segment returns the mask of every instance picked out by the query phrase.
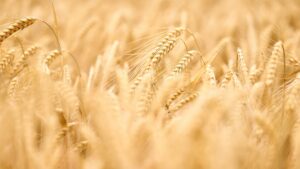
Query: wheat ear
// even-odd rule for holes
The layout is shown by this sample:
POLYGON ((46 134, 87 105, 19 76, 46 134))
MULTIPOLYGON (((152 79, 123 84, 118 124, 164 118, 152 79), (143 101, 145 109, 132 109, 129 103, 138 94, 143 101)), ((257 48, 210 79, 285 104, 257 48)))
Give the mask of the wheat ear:
POLYGON ((4 73, 8 66, 11 64, 14 57, 15 56, 11 53, 13 52, 8 52, 7 54, 6 52, 3 58, 1 58, 0 63, 0 73, 4 73))
POLYGON ((163 45, 164 46, 160 48, 150 61, 146 67, 143 71, 142 74, 137 77, 133 83, 132 87, 131 88, 131 94, 135 89, 141 82, 142 76, 146 73, 150 71, 150 70, 155 68, 162 58, 170 52, 173 48, 174 47, 177 40, 176 38, 171 38, 173 39, 168 40, 168 42, 163 45))
POLYGON ((74 148, 74 151, 77 152, 81 153, 85 151, 86 150, 88 145, 88 141, 84 140, 85 141, 82 141, 76 144, 74 148))
POLYGON ((56 58, 60 56, 63 53, 60 50, 56 49, 52 51, 47 54, 43 59, 42 64, 45 72, 49 74, 50 72, 49 68, 50 66, 56 58))
POLYGON ((163 57, 167 55, 175 46, 175 42, 176 43, 178 39, 176 38, 172 38, 170 39, 165 43, 163 45, 155 54, 152 58, 150 62, 147 67, 146 66, 145 72, 149 71, 150 68, 155 68, 160 61, 161 61, 163 57))
POLYGON ((258 69, 257 70, 256 65, 254 65, 250 68, 249 75, 249 80, 251 84, 255 84, 260 75, 261 75, 263 71, 262 69, 258 69))
POLYGON ((234 81, 234 86, 240 89, 242 88, 242 84, 239 78, 240 77, 238 77, 236 72, 233 72, 232 77, 233 83, 234 81))
POLYGON ((294 66, 295 67, 296 67, 300 68, 300 61, 293 57, 292 57, 288 59, 288 62, 294 66))
POLYGON ((212 86, 216 86, 217 84, 215 74, 213 69, 211 65, 209 63, 206 67, 206 75, 210 85, 212 86))
POLYGON ((56 84, 56 88, 58 92, 68 108, 67 114, 65 116, 68 121, 72 122, 77 120, 80 119, 81 114, 80 113, 80 101, 78 97, 75 92, 71 86, 63 82, 57 82, 56 84))
POLYGON ((141 82, 142 76, 149 71, 151 70, 149 69, 156 67, 156 66, 164 56, 168 54, 175 46, 176 41, 177 43, 178 38, 182 33, 185 29, 183 28, 176 28, 176 29, 168 33, 157 45, 153 50, 151 53, 150 57, 149 62, 146 66, 144 70, 142 70, 141 74, 135 79, 132 86, 131 87, 131 92, 129 93, 132 93, 135 89, 141 82))
POLYGON ((35 54, 38 48, 37 46, 32 46, 34 47, 31 47, 25 51, 18 61, 13 65, 12 74, 13 75, 17 74, 19 72, 25 67, 27 58, 35 54))
POLYGON ((266 69, 265 85, 270 86, 274 83, 276 72, 277 67, 279 58, 282 57, 283 53, 282 48, 282 42, 280 41, 275 44, 273 49, 272 52, 271 56, 267 64, 266 69))
POLYGON ((22 30, 31 25, 35 23, 34 22, 37 20, 34 18, 26 18, 18 20, 9 26, 0 33, 0 46, 2 42, 12 35, 20 30, 22 30))
POLYGON ((58 56, 61 55, 61 50, 60 52, 57 48, 56 50, 54 50, 50 52, 45 56, 44 60, 44 64, 49 67, 58 56))
POLYGON ((221 88, 226 88, 233 75, 233 72, 230 70, 226 72, 222 81, 221 82, 221 88))
POLYGON ((70 132, 71 129, 77 125, 79 124, 75 122, 69 122, 71 123, 67 123, 67 125, 60 130, 57 134, 55 139, 57 142, 65 136, 66 136, 67 133, 70 132))
POLYGON ((169 109, 169 113, 171 113, 177 111, 183 107, 187 104, 191 102, 195 99, 196 99, 199 94, 197 92, 192 94, 191 94, 185 98, 181 100, 175 105, 174 106, 173 108, 169 109))
POLYGON ((145 84, 147 85, 143 88, 144 92, 143 90, 144 94, 141 97, 138 103, 139 103, 139 113, 141 113, 143 115, 147 113, 150 109, 151 103, 152 100, 154 95, 154 91, 153 87, 154 83, 153 80, 150 80, 149 84, 145 84))
POLYGON ((237 54, 239 61, 239 62, 243 76, 246 83, 248 83, 248 78, 249 80, 248 73, 248 69, 246 63, 244 59, 244 55, 241 49, 239 47, 237 50, 237 54))
POLYGON ((180 73, 181 73, 185 70, 188 65, 192 60, 197 53, 199 53, 199 52, 195 50, 191 50, 189 51, 180 59, 178 63, 172 71, 169 76, 175 76, 180 73))
POLYGON ((17 76, 15 77, 9 82, 8 89, 7 93, 10 98, 15 98, 16 89, 19 83, 19 77, 17 76))
POLYGON ((165 103, 165 108, 168 109, 169 109, 170 105, 182 94, 186 91, 186 87, 183 87, 179 89, 171 95, 167 101, 166 105, 165 103))
POLYGON ((183 32, 186 29, 182 28, 177 28, 171 31, 161 40, 160 41, 156 46, 151 53, 150 60, 152 60, 159 50, 163 47, 164 47, 165 44, 169 42, 168 41, 174 38, 176 38, 180 36, 183 32))

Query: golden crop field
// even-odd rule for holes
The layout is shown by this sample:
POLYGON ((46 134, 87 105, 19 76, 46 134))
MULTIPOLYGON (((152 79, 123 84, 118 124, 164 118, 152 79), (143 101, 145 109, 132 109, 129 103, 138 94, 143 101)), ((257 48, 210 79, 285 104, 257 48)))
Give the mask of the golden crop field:
POLYGON ((300 169, 300 0, 294 0, 43 0, 2 0, 0 7, 0 169, 300 169))

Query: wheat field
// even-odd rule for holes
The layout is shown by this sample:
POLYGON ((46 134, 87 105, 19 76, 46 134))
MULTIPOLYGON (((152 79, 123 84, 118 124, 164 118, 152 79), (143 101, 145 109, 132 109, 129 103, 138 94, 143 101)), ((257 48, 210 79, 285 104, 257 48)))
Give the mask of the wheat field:
POLYGON ((253 169, 300 169, 300 112, 298 108, 300 101, 300 0, 294 0, 110 0, 2 0, 0 8, 0 169, 253 169))

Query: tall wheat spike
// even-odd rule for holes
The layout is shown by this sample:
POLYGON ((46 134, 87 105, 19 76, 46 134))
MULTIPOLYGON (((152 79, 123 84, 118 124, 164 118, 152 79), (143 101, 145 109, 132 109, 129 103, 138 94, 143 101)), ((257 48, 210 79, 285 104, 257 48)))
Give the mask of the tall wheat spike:
POLYGON ((266 67, 266 71, 265 76, 266 74, 265 81, 265 82, 267 86, 271 86, 274 82, 276 74, 276 71, 279 59, 283 56, 283 50, 282 52, 283 47, 282 46, 282 42, 280 41, 275 44, 271 55, 266 67))
POLYGON ((217 84, 217 83, 214 71, 211 65, 209 63, 206 67, 206 75, 210 85, 212 86, 216 86, 217 84))
POLYGON ((143 75, 149 71, 150 69, 154 69, 163 57, 169 53, 175 46, 175 44, 178 40, 178 38, 182 33, 184 29, 182 28, 176 28, 176 29, 168 33, 158 44, 153 50, 151 53, 151 55, 149 61, 146 66, 141 72, 138 76, 134 81, 132 86, 131 87, 131 94, 135 89, 140 83, 143 75))
POLYGON ((244 79, 246 82, 247 83, 249 83, 248 80, 249 79, 248 74, 248 69, 246 63, 244 59, 244 55, 241 49, 239 47, 237 50, 237 54, 239 61, 239 62, 241 69, 244 79))

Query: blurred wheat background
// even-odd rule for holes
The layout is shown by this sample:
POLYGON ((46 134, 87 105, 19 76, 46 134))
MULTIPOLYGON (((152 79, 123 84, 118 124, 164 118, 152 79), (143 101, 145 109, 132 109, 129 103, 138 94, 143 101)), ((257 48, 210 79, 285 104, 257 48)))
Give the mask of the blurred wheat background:
POLYGON ((300 97, 300 0, 149 0, 56 0, 52 1, 44 0, 2 0, 0 8, 0 169, 7 169, 180 169, 184 168, 211 169, 300 169, 300 112, 298 108, 300 97))

